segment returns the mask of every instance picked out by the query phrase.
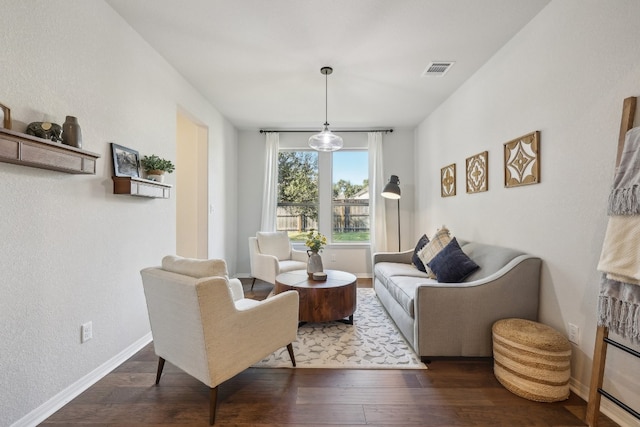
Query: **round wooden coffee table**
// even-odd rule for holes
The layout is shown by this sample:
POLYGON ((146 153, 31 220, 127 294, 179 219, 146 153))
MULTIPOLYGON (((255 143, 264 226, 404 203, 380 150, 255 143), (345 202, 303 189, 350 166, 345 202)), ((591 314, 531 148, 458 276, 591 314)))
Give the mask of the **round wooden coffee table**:
POLYGON ((274 294, 276 294, 289 290, 296 290, 299 294, 299 322, 326 322, 338 320, 353 325, 353 314, 356 309, 356 276, 346 272, 335 270, 325 270, 328 279, 324 281, 316 281, 309 278, 305 269, 278 274, 275 280, 274 294))

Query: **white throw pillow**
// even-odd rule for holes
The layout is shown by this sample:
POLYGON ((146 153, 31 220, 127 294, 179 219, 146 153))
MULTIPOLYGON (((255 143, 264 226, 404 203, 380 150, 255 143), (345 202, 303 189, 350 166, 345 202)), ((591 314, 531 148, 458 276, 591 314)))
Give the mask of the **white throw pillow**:
POLYGON ((258 246, 261 253, 275 256, 279 261, 291 259, 291 250, 289 238, 287 232, 258 232, 257 235, 258 246))
POLYGON ((425 267, 428 277, 435 279, 436 276, 427 264, 450 242, 452 238, 448 229, 444 226, 436 232, 425 246, 418 252, 418 256, 423 263, 425 267))

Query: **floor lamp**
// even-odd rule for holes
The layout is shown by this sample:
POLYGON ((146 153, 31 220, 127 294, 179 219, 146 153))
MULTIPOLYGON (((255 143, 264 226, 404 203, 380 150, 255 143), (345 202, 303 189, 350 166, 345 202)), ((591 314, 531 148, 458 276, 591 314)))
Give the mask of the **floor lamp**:
POLYGON ((389 182, 385 186, 381 194, 383 198, 392 199, 396 199, 398 208, 398 252, 402 251, 401 250, 400 223, 400 206, 401 190, 399 186, 400 181, 397 175, 391 175, 389 182))

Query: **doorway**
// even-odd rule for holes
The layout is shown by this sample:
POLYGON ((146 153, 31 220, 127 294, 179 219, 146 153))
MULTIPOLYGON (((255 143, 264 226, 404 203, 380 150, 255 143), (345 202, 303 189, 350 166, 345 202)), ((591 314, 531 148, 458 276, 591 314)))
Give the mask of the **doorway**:
POLYGON ((184 112, 177 111, 176 159, 176 251, 177 255, 190 258, 207 259, 208 255, 208 128, 195 121, 184 112))

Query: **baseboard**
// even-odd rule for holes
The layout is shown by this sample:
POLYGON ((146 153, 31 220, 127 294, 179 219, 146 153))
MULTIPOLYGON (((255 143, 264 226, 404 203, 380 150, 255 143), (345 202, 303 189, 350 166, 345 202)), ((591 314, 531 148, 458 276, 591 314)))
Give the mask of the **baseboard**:
MULTIPOLYGON (((602 398, 599 411, 621 426, 640 426, 640 422, 624 410, 611 402, 605 398, 602 398)), ((577 381, 573 378, 570 379, 570 390, 588 402, 589 392, 589 387, 577 381)))
POLYGON ((72 384, 13 424, 10 427, 31 427, 36 426, 61 408, 116 368, 152 341, 152 334, 149 332, 115 356, 72 384))

